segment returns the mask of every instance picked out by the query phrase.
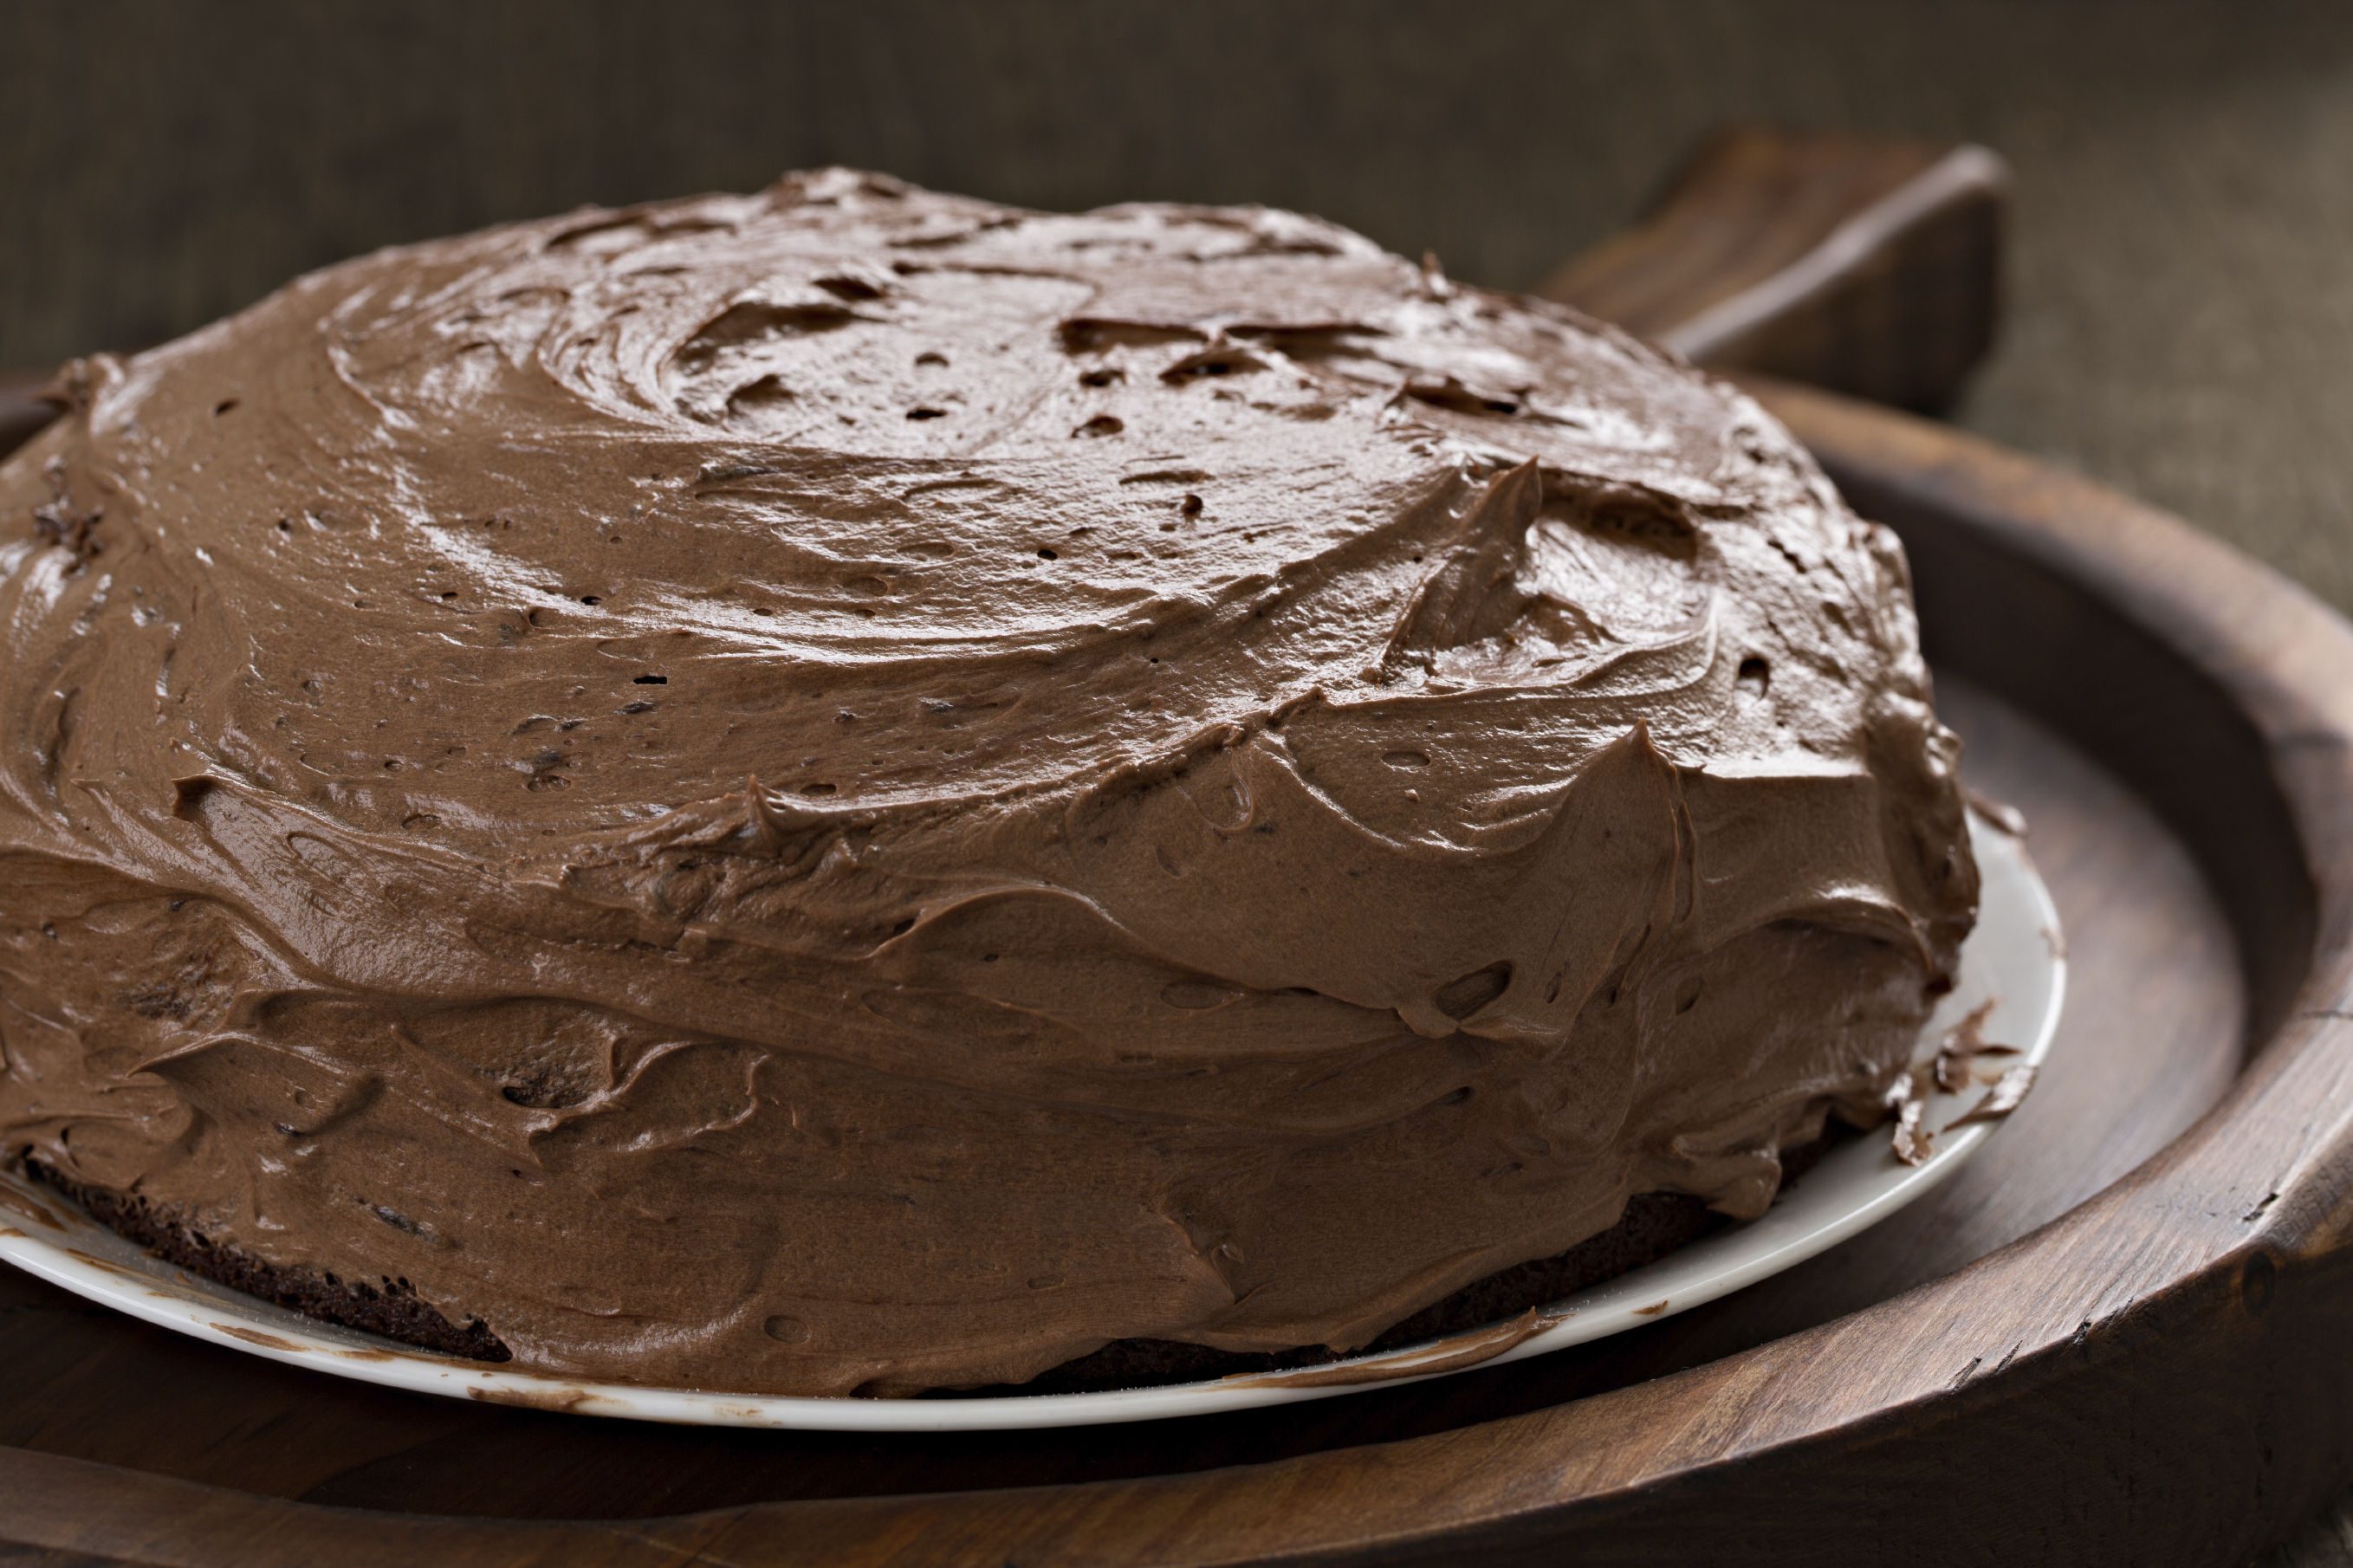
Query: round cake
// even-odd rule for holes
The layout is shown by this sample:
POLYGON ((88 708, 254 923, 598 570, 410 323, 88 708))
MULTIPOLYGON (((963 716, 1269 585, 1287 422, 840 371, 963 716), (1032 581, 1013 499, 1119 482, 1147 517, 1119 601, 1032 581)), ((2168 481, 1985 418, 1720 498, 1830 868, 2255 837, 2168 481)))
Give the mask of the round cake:
POLYGON ((1955 963, 1977 901, 1951 737, 1934 718, 1901 553, 1747 398, 1563 307, 1462 287, 1323 221, 1262 209, 1140 205, 1045 216, 833 169, 762 192, 581 214, 380 253, 302 278, 240 315, 145 354, 76 362, 52 388, 67 415, 0 468, 0 1118, 7 1156, 216 1277, 418 1342, 579 1377, 794 1394, 886 1394, 1021 1382, 1121 1342, 1258 1353, 1356 1348, 1470 1285, 1610 1230, 1635 1194, 1676 1194, 1748 1217, 1831 1112, 1874 1122, 1955 963))

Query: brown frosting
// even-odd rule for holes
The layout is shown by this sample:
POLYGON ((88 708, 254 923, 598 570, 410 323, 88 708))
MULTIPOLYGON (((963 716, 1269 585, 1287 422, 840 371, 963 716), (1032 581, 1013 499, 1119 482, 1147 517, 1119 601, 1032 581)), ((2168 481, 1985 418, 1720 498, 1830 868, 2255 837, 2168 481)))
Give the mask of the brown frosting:
POLYGON ((89 1185, 134 1195, 270 1264, 404 1280, 456 1323, 480 1316, 524 1364, 575 1376, 818 1394, 1015 1381, 1126 1335, 1245 1349, 1354 1344, 1470 1281, 1607 1228, 1633 1191, 1684 1191, 1747 1215, 1829 1108, 1873 1120, 1975 912, 1952 737, 1933 719, 1898 546, 1844 510, 1810 461, 1746 398, 1567 310, 1457 286, 1322 222, 1271 211, 1144 205, 1039 216, 829 170, 761 193, 570 216, 375 255, 302 279, 239 316, 146 354, 69 366, 69 415, 0 468, 0 1037, 5 1147, 89 1185))

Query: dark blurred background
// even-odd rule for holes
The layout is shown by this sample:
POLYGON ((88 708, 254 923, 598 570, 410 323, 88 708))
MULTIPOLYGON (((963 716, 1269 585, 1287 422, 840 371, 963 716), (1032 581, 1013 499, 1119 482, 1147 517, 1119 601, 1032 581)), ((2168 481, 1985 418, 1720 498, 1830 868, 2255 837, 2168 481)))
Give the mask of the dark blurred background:
POLYGON ((1887 5, 1871 0, 1660 0, 1640 5, 1247 0, 865 0, 861 4, 577 0, 260 0, 199 5, 156 0, 14 1, 0 11, 0 370, 164 339, 239 307, 298 271, 376 247, 573 206, 764 184, 783 169, 834 161, 883 168, 921 183, 1053 209, 1140 198, 1263 202, 1322 213, 1409 254, 1435 248, 1456 277, 1519 288, 1627 219, 1704 132, 1740 120, 1984 142, 2017 170, 2008 328, 1995 355, 1951 413, 1963 424, 2170 505, 2353 609, 2353 5, 2250 0, 1887 5))
POLYGON ((573 206, 764 184, 782 169, 836 161, 886 169, 921 183, 1053 209, 1140 198, 1263 202, 1322 213, 1409 254, 1435 248, 1457 277, 1519 288, 1627 219, 1704 132, 1740 120, 1984 142, 2017 170, 2008 328, 1995 355, 1952 412, 1961 423, 2170 505, 2353 609, 2353 5, 2250 0, 1887 5, 1871 0, 1659 0, 1639 5, 1247 0, 865 0, 862 4, 578 0, 259 0, 201 5, 163 0, 14 1, 0 11, 0 370, 164 339, 241 306, 298 271, 375 247, 573 206))
MULTIPOLYGON (((1457 278, 1521 289, 1627 220, 1705 132, 1741 121, 1987 143, 2016 170, 2006 327, 1994 355, 1948 412, 1958 423, 2169 505, 2353 610, 2353 5, 2272 0, 1659 0, 1639 5, 1262 0, 863 0, 863 4, 579 0, 256 0, 200 5, 167 0, 0 1, 0 372, 164 340, 244 305, 297 272, 376 247, 575 206, 762 185, 786 168, 839 162, 885 169, 923 184, 1051 209, 1142 198, 1266 203, 1321 213, 1410 255, 1434 248, 1457 278)), ((2296 1563, 2348 1563, 2342 1523, 2318 1522, 2291 1554, 2296 1563)))

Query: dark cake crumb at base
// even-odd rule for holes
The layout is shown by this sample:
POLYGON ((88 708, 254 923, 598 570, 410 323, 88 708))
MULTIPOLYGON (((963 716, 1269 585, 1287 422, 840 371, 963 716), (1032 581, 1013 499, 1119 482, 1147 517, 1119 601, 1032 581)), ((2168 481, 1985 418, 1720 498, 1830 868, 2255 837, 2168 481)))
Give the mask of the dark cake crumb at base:
POLYGON ((406 1279, 383 1279, 378 1285, 340 1279, 336 1275, 307 1268, 272 1265, 212 1239, 140 1198, 72 1181, 47 1164, 26 1157, 21 1166, 30 1177, 71 1200, 93 1218, 161 1258, 193 1274, 309 1316, 452 1356, 496 1363, 511 1360, 511 1352, 479 1318, 458 1328, 417 1296, 406 1279))

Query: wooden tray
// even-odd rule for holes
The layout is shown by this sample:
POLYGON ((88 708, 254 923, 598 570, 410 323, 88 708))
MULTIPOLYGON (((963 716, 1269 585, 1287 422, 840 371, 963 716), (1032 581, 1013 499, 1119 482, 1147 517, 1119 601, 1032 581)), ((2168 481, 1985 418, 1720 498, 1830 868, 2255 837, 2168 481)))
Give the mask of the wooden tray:
POLYGON ((2242 1562, 2329 1498, 2353 1466, 2353 628, 2303 593, 2196 531, 2110 491, 1925 422, 1815 391, 1757 384, 1862 509, 1905 533, 1944 709, 1968 738, 1971 782, 2023 807, 2073 945, 2070 1013, 2043 1082, 2010 1127, 1951 1185, 1889 1223, 1767 1284, 1629 1336, 1451 1380, 1244 1415, 1090 1431, 881 1438, 654 1427, 393 1394, 259 1362, 147 1329, 12 1273, 0 1278, 0 1535, 49 1563, 614 1564, 1522 1562, 2242 1562))

